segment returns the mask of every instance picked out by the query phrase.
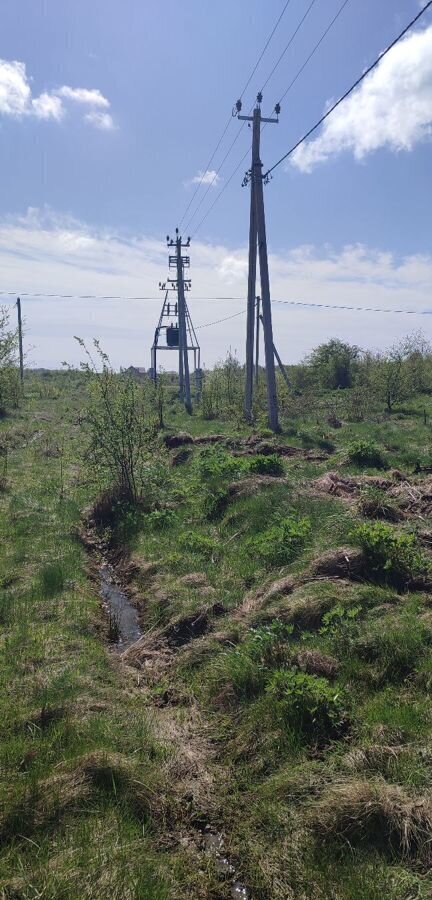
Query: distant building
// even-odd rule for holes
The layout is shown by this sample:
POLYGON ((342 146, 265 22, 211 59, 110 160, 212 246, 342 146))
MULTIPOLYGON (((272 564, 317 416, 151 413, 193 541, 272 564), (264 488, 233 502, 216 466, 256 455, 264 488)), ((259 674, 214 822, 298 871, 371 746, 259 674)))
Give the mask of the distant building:
POLYGON ((149 371, 143 367, 132 366, 132 365, 127 368, 124 371, 128 374, 134 377, 141 379, 146 377, 149 375, 149 371))

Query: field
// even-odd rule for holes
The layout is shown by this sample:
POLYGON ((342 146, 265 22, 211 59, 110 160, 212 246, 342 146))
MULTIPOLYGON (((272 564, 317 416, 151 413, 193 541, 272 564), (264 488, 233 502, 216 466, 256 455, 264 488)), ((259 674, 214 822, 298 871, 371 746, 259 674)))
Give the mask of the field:
POLYGON ((88 376, 72 372, 27 375, 24 401, 0 420, 1 596, 0 606, 1 682, 0 895, 6 899, 131 898, 253 898, 257 900, 425 900, 432 895, 432 812, 431 775, 432 513, 431 396, 423 392, 390 406, 375 399, 364 412, 358 390, 323 391, 318 405, 307 391, 283 406, 281 434, 270 433, 262 415, 248 427, 238 413, 235 385, 222 411, 214 390, 188 418, 168 386, 152 401, 157 421, 147 442, 140 501, 132 502, 114 489, 91 447, 88 376), (131 616, 142 636, 130 643, 126 626, 131 616))

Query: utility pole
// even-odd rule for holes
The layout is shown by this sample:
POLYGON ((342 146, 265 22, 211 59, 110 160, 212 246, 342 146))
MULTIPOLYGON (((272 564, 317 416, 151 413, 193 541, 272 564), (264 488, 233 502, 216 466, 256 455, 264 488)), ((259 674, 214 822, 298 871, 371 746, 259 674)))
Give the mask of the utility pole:
MULTIPOLYGON (((178 307, 179 351, 179 368, 180 398, 183 402, 188 413, 192 414, 192 408, 190 382, 186 317, 185 287, 184 278, 184 268, 190 266, 190 257, 182 254, 182 249, 190 247, 190 237, 184 244, 179 232, 177 227, 175 239, 167 237, 167 244, 169 248, 175 247, 176 251, 175 257, 170 256, 169 261, 170 268, 175 266, 177 273, 176 283, 178 307)), ((190 283, 188 279, 188 288, 190 283)))
POLYGON ((243 184, 251 183, 251 201, 249 247, 249 261, 246 360, 245 417, 250 421, 252 414, 253 386, 253 354, 255 319, 256 250, 257 244, 260 268, 261 293, 267 387, 268 416, 270 428, 274 431, 279 431, 277 391, 274 360, 270 289, 263 191, 262 165, 260 157, 260 141, 261 123, 279 123, 280 104, 275 106, 276 118, 266 118, 261 115, 262 94, 258 93, 253 116, 242 116, 240 113, 242 106, 240 99, 236 105, 237 115, 240 120, 252 122, 253 135, 252 144, 252 163, 250 172, 246 175, 243 184))
MULTIPOLYGON (((290 382, 285 368, 283 364, 280 356, 273 342, 273 347, 274 355, 278 364, 279 368, 287 386, 292 391, 292 386, 290 382)), ((262 316, 260 316, 261 320, 262 322, 262 316)))
POLYGON ((21 386, 23 389, 24 377, 24 368, 23 345, 22 325, 21 302, 20 297, 18 297, 16 303, 17 307, 18 319, 18 327, 19 349, 20 378, 21 386))
POLYGON ((258 388, 259 378, 259 337, 260 315, 260 298, 258 295, 256 298, 256 339, 255 362, 255 384, 258 388))

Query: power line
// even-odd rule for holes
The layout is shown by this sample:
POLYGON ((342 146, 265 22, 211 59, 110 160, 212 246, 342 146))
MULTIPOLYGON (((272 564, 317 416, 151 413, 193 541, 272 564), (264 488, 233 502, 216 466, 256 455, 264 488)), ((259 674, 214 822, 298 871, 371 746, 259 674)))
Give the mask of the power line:
POLYGON ((243 156, 230 176, 228 180, 226 180, 223 186, 210 206, 196 227, 193 233, 192 237, 194 238, 206 219, 213 209, 234 177, 237 173, 247 157, 249 156, 250 152, 250 148, 248 148, 246 152, 243 156))
MULTIPOLYGON (((241 100, 254 75, 264 55, 266 50, 270 43, 275 33, 286 10, 289 4, 290 0, 287 0, 283 9, 273 28, 273 29, 255 65, 240 95, 241 100)), ((315 0, 311 1, 315 3, 315 0)))
POLYGON ((390 314, 419 315, 432 315, 432 310, 411 310, 403 309, 383 308, 356 306, 332 304, 313 303, 300 301, 272 300, 272 303, 294 306, 316 308, 357 311, 390 314))
MULTIPOLYGON (((27 292, 0 291, 0 297, 6 297, 10 296, 16 298, 17 296, 38 299, 60 299, 83 300, 123 301, 149 301, 160 302, 160 298, 153 296, 96 295, 92 294, 84 295, 45 293, 41 292, 37 293, 27 292)), ((205 302, 222 301, 239 301, 245 299, 242 297, 225 296, 211 297, 203 297, 200 296, 191 298, 195 301, 205 302)))
POLYGON ((261 93, 263 93, 264 89, 270 80, 292 43, 301 27, 315 3, 317 0, 311 0, 311 1, 307 9, 290 39, 274 65, 271 71, 263 85, 261 89, 261 93))
POLYGON ((281 103, 293 86, 311 59, 341 14, 347 4, 351 0, 344 0, 338 11, 333 18, 323 33, 311 52, 294 77, 281 97, 278 103, 281 103))
MULTIPOLYGON (((206 166, 202 171, 202 174, 198 182, 191 198, 180 221, 179 226, 183 223, 207 174, 219 148, 220 147, 227 132, 233 117, 230 115, 215 148, 212 153, 206 166)), ((286 0, 285 4, 269 36, 259 57, 252 70, 240 95, 241 100, 254 75, 279 25, 286 11, 291 0, 286 0)), ((226 157, 225 157, 214 177, 207 188, 209 189, 215 180, 226 157)), ((197 211, 197 209, 190 220, 191 222, 197 211)))
POLYGON ((228 149, 225 155, 214 174, 199 202, 195 210, 189 219, 187 224, 186 231, 189 231, 190 226, 198 211, 201 207, 209 191, 215 183, 222 168, 241 134, 245 124, 243 122, 235 137, 228 149))
POLYGON ((207 323, 196 326, 196 329, 201 328, 199 329, 210 327, 224 322, 239 316, 247 314, 245 309, 232 315, 207 323))
POLYGON ((295 150, 309 138, 311 134, 317 130, 323 123, 334 111, 358 86, 382 60, 390 51, 405 35, 432 5, 432 0, 429 1, 392 42, 375 60, 350 87, 319 120, 299 141, 272 166, 269 168, 263 177, 266 178, 283 162, 293 154, 295 150))

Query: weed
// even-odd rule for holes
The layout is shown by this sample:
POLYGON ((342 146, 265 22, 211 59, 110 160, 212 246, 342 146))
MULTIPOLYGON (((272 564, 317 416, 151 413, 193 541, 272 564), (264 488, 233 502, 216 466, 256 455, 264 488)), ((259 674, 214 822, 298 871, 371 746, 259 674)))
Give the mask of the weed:
POLYGON ((332 687, 325 678, 301 672, 279 670, 274 673, 269 682, 266 689, 269 695, 276 699, 280 704, 288 724, 292 728, 307 737, 316 740, 326 739, 339 732, 346 726, 348 718, 348 709, 347 700, 342 690, 332 687))
POLYGON ((45 565, 39 574, 39 583, 42 596, 46 598, 51 598, 63 591, 65 584, 65 575, 63 565, 59 562, 58 562, 45 565))
POLYGON ((359 524, 352 532, 351 536, 362 548, 367 559, 369 576, 375 579, 398 588, 406 588, 409 583, 427 575, 429 567, 426 559, 418 547, 417 540, 414 534, 405 532, 399 532, 390 526, 381 522, 359 524))
POLYGON ((382 453, 378 447, 371 441, 365 440, 358 440, 350 443, 347 450, 348 461, 361 467, 384 468, 386 464, 382 453))
POLYGON ((293 561, 303 549, 311 533, 311 526, 310 519, 305 517, 299 518, 293 515, 288 517, 281 517, 276 520, 274 525, 261 533, 249 539, 248 546, 250 553, 258 558, 266 568, 270 569, 274 566, 281 566, 286 565, 293 561))
POLYGON ((259 454, 253 458, 249 464, 249 471, 253 474, 261 474, 273 476, 282 476, 284 473, 284 468, 282 463, 277 454, 261 455, 259 454))

